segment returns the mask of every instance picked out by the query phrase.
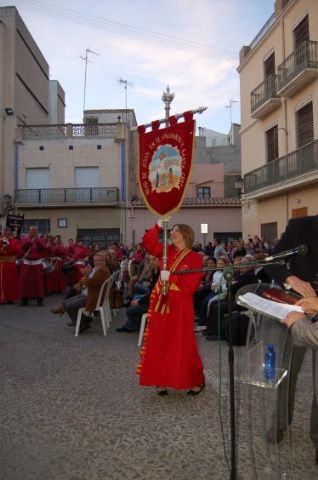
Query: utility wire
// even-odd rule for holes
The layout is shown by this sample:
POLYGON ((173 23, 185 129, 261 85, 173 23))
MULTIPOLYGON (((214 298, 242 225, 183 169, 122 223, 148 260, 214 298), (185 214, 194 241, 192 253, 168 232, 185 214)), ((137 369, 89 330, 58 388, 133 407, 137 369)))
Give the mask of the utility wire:
POLYGON ((111 33, 157 44, 164 45, 171 48, 184 50, 195 54, 213 58, 218 57, 230 60, 237 60, 237 54, 228 50, 215 48, 208 45, 193 41, 190 41, 170 35, 164 34, 118 22, 82 13, 77 11, 62 7, 58 7, 48 3, 37 0, 23 0, 23 6, 35 12, 62 20, 87 26, 97 29, 105 30, 111 33))

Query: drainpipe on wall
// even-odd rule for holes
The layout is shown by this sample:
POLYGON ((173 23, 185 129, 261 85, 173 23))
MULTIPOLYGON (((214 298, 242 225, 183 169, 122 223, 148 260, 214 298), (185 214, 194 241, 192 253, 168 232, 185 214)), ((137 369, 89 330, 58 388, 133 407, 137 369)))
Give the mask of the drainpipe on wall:
POLYGON ((19 152, 18 145, 19 144, 15 143, 15 153, 14 172, 14 192, 19 189, 18 175, 19 157, 19 152))

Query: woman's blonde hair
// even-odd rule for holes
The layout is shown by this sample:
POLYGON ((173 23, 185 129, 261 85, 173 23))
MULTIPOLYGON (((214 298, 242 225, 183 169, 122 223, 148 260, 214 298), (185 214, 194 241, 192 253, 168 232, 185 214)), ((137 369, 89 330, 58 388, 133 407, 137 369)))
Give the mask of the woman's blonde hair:
POLYGON ((173 226, 171 230, 173 230, 173 228, 178 227, 179 230, 182 235, 185 242, 187 248, 191 249, 193 245, 194 241, 194 233, 193 229, 189 226, 185 224, 177 224, 173 226))

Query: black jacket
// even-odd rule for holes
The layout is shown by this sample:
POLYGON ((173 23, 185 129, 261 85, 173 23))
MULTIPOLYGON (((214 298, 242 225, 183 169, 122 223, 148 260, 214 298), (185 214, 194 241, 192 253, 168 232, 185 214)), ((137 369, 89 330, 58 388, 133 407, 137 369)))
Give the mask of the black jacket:
POLYGON ((309 252, 306 256, 296 255, 291 256, 287 264, 283 265, 270 265, 265 267, 265 271, 276 281, 283 284, 288 276, 294 275, 305 281, 310 282, 314 289, 318 289, 317 277, 318 271, 318 215, 313 216, 303 217, 289 220, 287 227, 276 247, 274 249, 273 253, 282 252, 297 247, 298 245, 305 244, 309 247, 309 252))

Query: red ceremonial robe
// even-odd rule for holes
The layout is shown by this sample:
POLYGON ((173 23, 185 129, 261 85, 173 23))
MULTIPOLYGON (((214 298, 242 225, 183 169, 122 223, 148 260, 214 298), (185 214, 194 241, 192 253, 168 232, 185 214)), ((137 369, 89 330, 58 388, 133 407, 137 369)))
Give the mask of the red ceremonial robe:
MULTIPOLYGON (((144 344, 141 350, 141 362, 138 369, 141 385, 169 387, 177 389, 189 389, 204 383, 204 379, 202 362, 198 352, 194 329, 194 319, 193 296, 202 278, 202 272, 193 274, 175 275, 171 274, 168 283, 168 296, 161 296, 161 280, 158 281, 151 294, 147 326, 144 338, 144 344)), ((200 255, 190 250, 181 251, 170 245, 167 252, 168 259, 167 264, 167 270, 202 269, 202 259, 200 255)), ((163 247, 158 240, 160 229, 156 224, 152 229, 148 230, 143 239, 143 243, 147 251, 154 256, 162 257, 163 247)))
POLYGON ((18 242, 13 238, 8 239, 10 245, 3 244, 3 238, 0 242, 0 303, 11 302, 20 298, 18 284, 18 279, 16 262, 16 258, 20 253, 20 246, 18 242))
POLYGON ((32 244, 30 236, 28 237, 22 242, 21 246, 24 254, 28 253, 20 266, 19 279, 20 296, 23 298, 44 298, 44 289, 43 266, 40 260, 46 256, 47 248, 45 244, 38 237, 32 244), (28 262, 33 262, 38 264, 28 264, 28 262))

